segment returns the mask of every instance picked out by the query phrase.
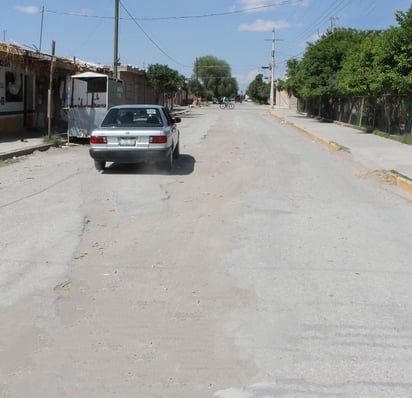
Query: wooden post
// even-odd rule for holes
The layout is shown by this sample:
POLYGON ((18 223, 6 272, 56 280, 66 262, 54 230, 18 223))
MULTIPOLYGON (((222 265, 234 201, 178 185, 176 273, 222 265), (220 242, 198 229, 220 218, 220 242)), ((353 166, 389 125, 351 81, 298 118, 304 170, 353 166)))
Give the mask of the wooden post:
POLYGON ((52 44, 52 55, 50 67, 49 85, 48 94, 47 112, 48 124, 48 137, 50 140, 51 136, 51 129, 52 109, 52 98, 53 78, 53 70, 55 58, 55 42, 53 39, 52 44))
MULTIPOLYGON (((362 127, 363 116, 364 110, 365 97, 363 96, 362 96, 360 112, 359 128, 360 127, 362 127)), ((366 127, 368 127, 367 125, 366 127)))

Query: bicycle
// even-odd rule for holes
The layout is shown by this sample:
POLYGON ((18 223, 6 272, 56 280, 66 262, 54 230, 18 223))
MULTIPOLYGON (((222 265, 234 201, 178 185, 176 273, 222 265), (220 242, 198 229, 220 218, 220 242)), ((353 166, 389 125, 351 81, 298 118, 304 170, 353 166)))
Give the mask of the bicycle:
POLYGON ((219 106, 220 106, 220 109, 228 109, 233 110, 235 107, 235 103, 232 101, 228 101, 230 102, 221 102, 219 106))

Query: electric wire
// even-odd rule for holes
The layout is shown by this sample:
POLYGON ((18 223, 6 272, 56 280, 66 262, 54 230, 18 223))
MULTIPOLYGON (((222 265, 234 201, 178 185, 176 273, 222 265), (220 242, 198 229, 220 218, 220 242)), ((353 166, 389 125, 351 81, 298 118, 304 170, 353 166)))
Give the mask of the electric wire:
MULTIPOLYGON (((127 14, 129 18, 120 17, 119 19, 133 21, 140 30, 153 45, 163 54, 169 59, 182 67, 189 68, 193 66, 185 65, 175 59, 166 52, 160 46, 143 28, 139 22, 146 21, 187 20, 191 19, 210 18, 246 13, 288 5, 295 5, 298 3, 302 3, 306 0, 282 0, 284 1, 259 6, 243 8, 224 12, 217 12, 194 15, 166 16, 162 17, 135 17, 126 7, 121 0, 120 3, 121 6, 127 14)), ((295 42, 306 40, 313 36, 326 21, 331 18, 331 15, 335 15, 347 8, 353 0, 341 0, 338 2, 334 2, 326 7, 319 17, 304 30, 301 34, 296 37, 295 42)), ((75 17, 102 19, 114 19, 114 16, 101 16, 82 13, 60 11, 45 9, 44 12, 60 15, 75 17)), ((364 9, 364 13, 368 15, 373 11, 376 6, 376 0, 371 0, 364 9)), ((287 59, 297 58, 297 59, 305 53, 305 49, 287 59)), ((275 63, 278 67, 287 63, 287 60, 281 60, 275 63)))
MULTIPOLYGON (((325 9, 322 13, 314 22, 310 24, 308 28, 303 31, 300 35, 298 35, 294 42, 306 39, 306 41, 316 33, 320 26, 324 25, 327 20, 330 19, 330 15, 334 15, 340 13, 352 3, 352 0, 342 0, 339 2, 331 5, 325 9)), ((276 65, 282 66, 286 65, 289 59, 298 59, 305 53, 306 49, 305 49, 290 57, 286 60, 279 60, 276 65)), ((320 38, 320 34, 318 32, 318 39, 320 38)))
MULTIPOLYGON (((285 5, 292 4, 296 5, 296 1, 299 3, 303 2, 304 0, 283 0, 283 1, 272 4, 246 8, 224 12, 218 12, 206 14, 194 15, 169 16, 161 17, 133 17, 130 13, 129 16, 131 18, 119 18, 123 20, 127 19, 137 21, 160 21, 165 20, 188 19, 193 19, 208 18, 231 15, 246 13, 271 8, 277 7, 285 5)), ((92 15, 84 13, 70 12, 60 11, 45 9, 44 12, 60 15, 75 17, 93 18, 100 19, 114 19, 114 16, 104 16, 92 15)))
POLYGON ((126 12, 136 25, 151 43, 163 54, 169 59, 179 65, 186 68, 190 68, 192 66, 185 65, 175 59, 163 50, 152 38, 143 28, 139 23, 132 15, 129 11, 125 6, 121 0, 120 4, 124 11, 126 12))

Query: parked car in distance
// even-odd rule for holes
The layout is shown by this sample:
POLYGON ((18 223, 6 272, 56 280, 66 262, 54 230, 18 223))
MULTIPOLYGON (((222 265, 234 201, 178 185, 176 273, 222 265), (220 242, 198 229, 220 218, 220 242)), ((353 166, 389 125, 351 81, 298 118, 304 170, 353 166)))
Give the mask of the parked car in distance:
POLYGON ((93 159, 97 170, 104 170, 107 162, 129 164, 150 161, 158 162, 165 170, 171 170, 173 166, 173 160, 179 156, 180 134, 176 124, 182 120, 178 117, 173 117, 165 107, 158 105, 120 105, 109 109, 100 126, 91 133, 89 154, 93 159))

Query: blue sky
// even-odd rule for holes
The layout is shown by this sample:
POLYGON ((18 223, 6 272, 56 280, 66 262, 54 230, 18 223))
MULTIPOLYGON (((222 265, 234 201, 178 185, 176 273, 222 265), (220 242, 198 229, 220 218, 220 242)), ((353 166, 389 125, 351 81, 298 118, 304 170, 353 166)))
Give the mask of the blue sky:
MULTIPOLYGON (((317 36, 332 26, 362 29, 384 29, 397 24, 394 15, 396 10, 407 11, 411 5, 411 0, 204 0, 153 0, 143 1, 121 0, 120 10, 119 49, 120 63, 143 68, 155 63, 166 64, 188 77, 192 76, 195 58, 211 54, 231 65, 232 75, 237 78, 240 89, 244 91, 258 73, 269 74, 259 69, 271 63, 272 28, 275 27, 275 77, 283 77, 286 60, 303 55, 307 41, 315 41, 317 36)), ((56 55, 101 64, 112 64, 114 56, 114 0, 0 0, 2 11, 0 15, 0 40, 42 50, 50 54, 52 40, 56 40, 56 55)))

